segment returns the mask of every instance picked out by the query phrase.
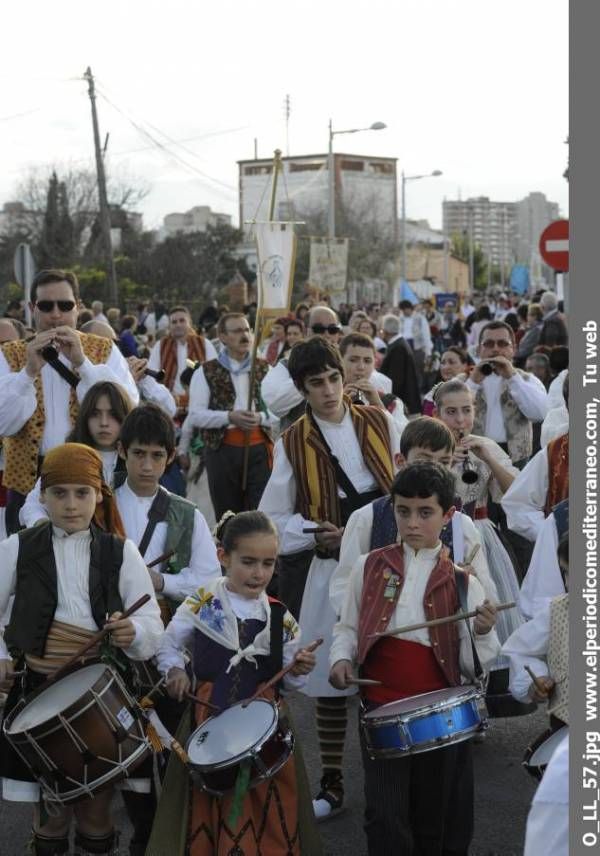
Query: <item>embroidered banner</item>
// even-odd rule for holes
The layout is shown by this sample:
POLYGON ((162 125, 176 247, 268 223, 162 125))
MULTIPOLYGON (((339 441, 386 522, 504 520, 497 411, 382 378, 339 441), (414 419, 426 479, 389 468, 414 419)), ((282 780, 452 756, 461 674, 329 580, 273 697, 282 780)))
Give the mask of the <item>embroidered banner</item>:
POLYGON ((332 294, 343 292, 346 288, 348 257, 348 238, 333 239, 321 238, 312 238, 310 246, 310 259, 309 278, 311 285, 318 287, 322 291, 332 294))

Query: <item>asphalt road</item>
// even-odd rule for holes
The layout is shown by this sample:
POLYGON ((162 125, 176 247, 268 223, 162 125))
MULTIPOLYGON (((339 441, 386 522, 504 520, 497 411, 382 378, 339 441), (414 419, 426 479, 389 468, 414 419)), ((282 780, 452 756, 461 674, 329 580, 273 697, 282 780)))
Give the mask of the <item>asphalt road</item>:
MULTIPOLYGON (((530 716, 492 720, 484 741, 474 745, 475 773, 475 832, 470 856, 521 856, 523 849, 526 816, 536 785, 520 765, 525 747, 548 726, 542 711, 530 716)), ((352 701, 345 770, 346 810, 335 818, 322 824, 320 828, 326 856, 362 856, 367 853, 362 827, 362 769, 358 744, 356 702, 352 701)), ((28 805, 0 802, 0 856, 20 856, 25 853, 31 825, 31 810, 28 805)), ((290 702, 314 792, 318 790, 320 774, 312 701, 297 694, 290 702)), ((203 479, 190 496, 198 502, 210 525, 215 521, 208 503, 205 484, 203 479)), ((118 797, 115 801, 116 824, 123 830, 122 855, 127 852, 125 844, 129 836, 129 829, 118 797)))

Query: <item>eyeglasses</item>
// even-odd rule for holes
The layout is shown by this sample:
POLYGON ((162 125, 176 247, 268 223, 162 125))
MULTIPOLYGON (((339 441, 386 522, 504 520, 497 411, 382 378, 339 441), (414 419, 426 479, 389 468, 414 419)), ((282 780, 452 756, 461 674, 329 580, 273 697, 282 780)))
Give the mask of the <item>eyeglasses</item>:
POLYGON ((326 333, 333 335, 337 334, 341 332, 341 328, 339 325, 333 324, 326 326, 322 324, 314 324, 311 328, 312 332, 317 335, 322 335, 326 333))
POLYGON ((512 345, 512 342, 509 340, 503 339, 501 340, 486 340, 481 343, 482 348, 490 349, 496 346, 500 348, 506 348, 512 345))
POLYGON ((227 334, 246 334, 251 333, 251 327, 247 327, 245 328, 226 329, 225 332, 227 334))
POLYGON ((59 300, 55 301, 49 300, 41 300, 36 302, 35 306, 43 313, 51 313, 56 305, 61 313, 66 313, 72 311, 76 305, 75 301, 71 300, 59 300))

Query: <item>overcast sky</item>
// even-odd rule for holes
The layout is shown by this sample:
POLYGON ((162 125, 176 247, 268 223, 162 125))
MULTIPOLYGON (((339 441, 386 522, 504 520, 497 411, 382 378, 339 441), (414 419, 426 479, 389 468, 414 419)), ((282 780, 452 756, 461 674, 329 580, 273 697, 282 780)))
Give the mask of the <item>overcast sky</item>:
POLYGON ((237 224, 237 159, 253 158, 255 137, 260 157, 270 157, 277 146, 286 153, 284 98, 291 96, 290 155, 327 151, 329 116, 336 130, 366 126, 376 121, 386 122, 387 130, 335 138, 336 151, 395 157, 408 175, 442 169, 443 176, 407 185, 407 216, 441 226, 441 200, 480 195, 507 202, 521 198, 531 191, 542 191, 568 214, 568 186, 562 175, 567 161, 568 107, 568 0, 363 0, 304 0, 300 2, 225 0, 169 0, 107 0, 94 4, 57 0, 50 3, 37 1, 3 7, 3 43, 0 58, 0 206, 14 197, 14 186, 33 164, 94 163, 89 98, 82 74, 89 64, 98 81, 101 135, 110 132, 108 166, 145 182, 150 192, 140 207, 147 227, 159 226, 165 214, 203 204, 233 215, 237 224), (170 151, 158 147, 132 123, 145 130, 170 151))

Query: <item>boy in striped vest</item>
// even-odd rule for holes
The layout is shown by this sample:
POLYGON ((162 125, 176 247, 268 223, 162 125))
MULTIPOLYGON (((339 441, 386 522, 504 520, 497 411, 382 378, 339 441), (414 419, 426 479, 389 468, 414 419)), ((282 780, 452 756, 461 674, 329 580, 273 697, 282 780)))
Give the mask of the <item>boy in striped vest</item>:
MULTIPOLYGON (((359 558, 353 568, 339 622, 335 626, 330 655, 330 683, 341 691, 349 686, 353 676, 353 664, 357 662, 361 676, 379 683, 363 687, 363 705, 368 710, 389 702, 462 684, 464 676, 471 683, 475 672, 472 641, 483 668, 497 656, 499 645, 494 628, 496 613, 477 578, 455 568, 441 542, 439 534, 454 512, 455 476, 439 464, 425 463, 408 466, 398 474, 391 489, 400 542, 374 551, 359 558), (477 610, 477 616, 470 622, 472 637, 463 622, 413 630, 400 636, 377 637, 375 633, 389 628, 417 624, 456 613, 460 609, 459 584, 466 588, 467 610, 477 610)), ((473 831, 473 773, 469 741, 454 744, 432 751, 383 760, 369 758, 361 733, 365 779, 365 828, 370 856, 394 856, 399 853, 450 853, 467 855, 473 831)))

